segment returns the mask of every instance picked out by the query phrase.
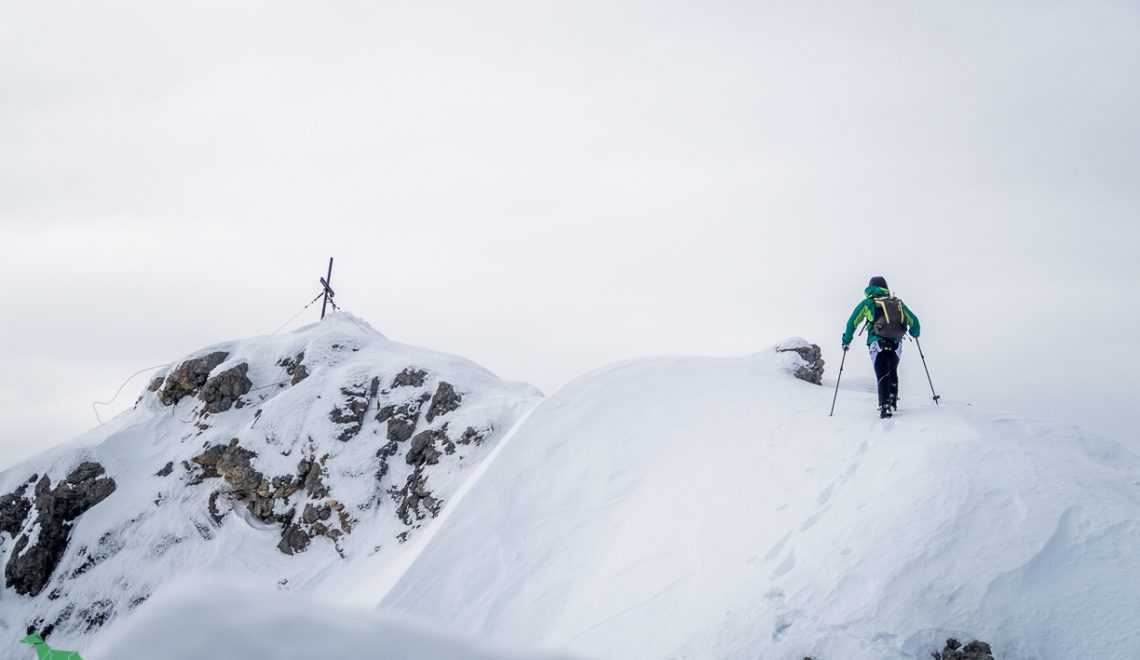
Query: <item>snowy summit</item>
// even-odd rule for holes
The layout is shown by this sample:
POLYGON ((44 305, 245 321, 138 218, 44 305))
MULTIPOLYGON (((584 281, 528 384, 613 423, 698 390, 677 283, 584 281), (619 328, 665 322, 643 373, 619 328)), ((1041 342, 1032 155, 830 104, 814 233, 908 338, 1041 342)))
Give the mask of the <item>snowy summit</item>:
POLYGON ((320 593, 322 587, 350 601, 355 579, 344 571, 351 565, 375 575, 375 567, 393 565, 424 525, 437 515, 469 472, 541 394, 529 385, 504 382, 467 360, 392 342, 359 320, 339 312, 321 322, 281 336, 261 337, 207 347, 179 360, 149 385, 133 408, 75 441, 0 473, 0 553, 6 583, 0 595, 0 635, 14 636, 28 628, 44 632, 61 647, 82 648, 106 625, 130 613, 166 581, 189 569, 241 576, 267 587, 320 593))
POLYGON ((839 390, 835 417, 827 416, 835 381, 824 377, 818 347, 798 338, 742 358, 658 358, 619 363, 580 377, 545 399, 530 386, 501 381, 469 361, 391 342, 353 317, 341 314, 297 332, 212 346, 181 359, 148 387, 134 408, 71 444, 0 473, 1 634, 17 639, 30 628, 96 659, 129 658, 141 646, 163 646, 165 658, 315 657, 319 651, 383 658, 550 658, 739 660, 898 660, 930 657, 1009 660, 1126 659, 1140 657, 1140 459, 1109 439, 1056 423, 983 411, 951 401, 903 401, 897 418, 878 420, 875 394, 857 381, 839 390), (176 581, 179 574, 204 572, 214 577, 176 581))

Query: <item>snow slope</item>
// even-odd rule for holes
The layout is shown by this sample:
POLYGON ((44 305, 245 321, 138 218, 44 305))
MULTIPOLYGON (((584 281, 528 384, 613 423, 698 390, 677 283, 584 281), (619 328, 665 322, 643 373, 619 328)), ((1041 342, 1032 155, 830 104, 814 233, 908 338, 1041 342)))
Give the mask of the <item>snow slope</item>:
POLYGON ((166 585, 132 617, 107 631, 84 657, 94 660, 137 660, 142 657, 169 660, 247 660, 266 657, 276 660, 312 660, 320 658, 365 658, 381 660, 566 660, 566 656, 512 651, 440 633, 417 623, 364 610, 322 605, 301 594, 285 594, 245 584, 197 577, 166 585))
POLYGON ((835 416, 827 417, 834 381, 821 388, 790 377, 795 354, 770 351, 739 359, 671 358, 620 363, 578 378, 535 408, 446 516, 380 607, 490 639, 540 645, 590 657, 632 659, 886 660, 929 657, 947 637, 986 640, 1000 660, 1047 660, 1078 657, 1131 660, 1140 654, 1140 461, 1114 441, 1068 426, 954 404, 906 401, 894 421, 877 420, 873 395, 861 388, 841 390, 835 416))
MULTIPOLYGON (((5 588, 0 589, 0 638, 23 635, 26 627, 49 631, 52 645, 83 651, 100 628, 132 611, 166 581, 187 570, 208 570, 221 575, 240 575, 263 587, 314 593, 338 603, 353 603, 359 576, 374 578, 399 561, 416 537, 521 414, 535 405, 542 395, 530 385, 502 381, 468 360, 390 341, 358 319, 341 313, 287 334, 224 343, 197 351, 173 366, 129 410, 74 441, 0 473, 0 521, 0 559, 5 568, 5 588), (103 498, 65 526, 66 547, 44 583, 34 578, 40 565, 29 560, 52 517, 71 507, 79 489, 66 480, 83 464, 100 466, 103 498), (179 389, 180 376, 190 375, 199 364, 198 391, 179 389), (107 479, 114 481, 114 491, 106 496, 107 479)), ((0 658, 23 657, 28 648, 11 649, 0 643, 0 658)), ((375 604, 376 596, 366 589, 365 602, 375 604)))

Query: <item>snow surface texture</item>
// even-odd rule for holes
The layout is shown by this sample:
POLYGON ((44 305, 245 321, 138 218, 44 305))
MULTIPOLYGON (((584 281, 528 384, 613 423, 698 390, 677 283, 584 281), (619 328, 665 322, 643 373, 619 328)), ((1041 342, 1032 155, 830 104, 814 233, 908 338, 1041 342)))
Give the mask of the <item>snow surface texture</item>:
MULTIPOLYGON (((162 582, 192 568, 249 577, 265 587, 311 592, 328 601, 374 605, 378 597, 372 590, 409 549, 420 529, 430 521, 517 419, 542 397, 529 385, 504 382, 467 360, 392 342, 359 320, 339 312, 321 322, 284 335, 255 338, 208 347, 179 362, 141 396, 136 406, 77 440, 0 473, 0 513, 0 557, 0 566, 26 568, 18 589, 0 588, 0 639, 23 636, 26 626, 49 631, 52 646, 83 651, 94 632, 140 605, 162 582), (71 522, 52 528, 70 542, 41 585, 41 562, 28 561, 57 509, 71 522), (78 488, 64 479, 86 461, 89 467, 73 474, 92 494, 82 505, 100 500, 75 517, 78 488), (52 488, 53 500, 37 494, 41 482, 52 488), (107 479, 115 483, 107 497, 107 479)), ((24 656, 28 648, 11 649, 0 643, 0 658, 24 656)))
POLYGON ((123 623, 108 630, 84 657, 94 660, 138 660, 143 657, 166 660, 250 660, 254 659, 295 660, 363 658, 380 660, 559 660, 567 656, 535 653, 522 654, 440 634, 415 623, 363 610, 320 605, 299 594, 283 594, 215 579, 181 580, 162 588, 154 598, 123 623))
POLYGON ((904 401, 895 420, 878 420, 874 395, 864 387, 841 390, 834 418, 827 416, 835 380, 821 388, 788 377, 796 354, 771 351, 740 359, 674 358, 619 363, 579 378, 536 406, 433 529, 416 558, 380 607, 483 638, 555 648, 583 656, 618 659, 881 660, 928 658, 949 638, 987 640, 999 660, 1136 659, 1140 647, 1140 460, 1113 441, 1073 428, 1012 415, 989 414, 950 402, 904 401))

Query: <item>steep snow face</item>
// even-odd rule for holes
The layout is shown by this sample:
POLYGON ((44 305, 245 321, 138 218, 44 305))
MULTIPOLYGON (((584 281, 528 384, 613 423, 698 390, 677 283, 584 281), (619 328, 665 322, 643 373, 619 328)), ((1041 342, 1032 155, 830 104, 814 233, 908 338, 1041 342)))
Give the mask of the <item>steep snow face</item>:
POLYGON ((209 578, 178 581, 162 588, 153 600, 143 605, 137 614, 109 630, 90 650, 89 657, 101 660, 137 660, 144 657, 166 660, 247 660, 266 657, 278 660, 298 660, 363 658, 388 660, 568 660, 566 656, 534 652, 520 653, 460 638, 415 623, 363 610, 329 606, 300 594, 283 594, 257 587, 209 578))
POLYGON ((543 401, 515 430, 382 603, 383 608, 452 625, 457 631, 607 658, 886 660, 929 657, 949 637, 986 640, 1001 660, 1126 659, 1140 657, 1140 461, 1115 442, 1073 428, 1011 415, 987 414, 962 405, 906 401, 894 420, 878 420, 874 395, 864 389, 841 390, 835 416, 828 417, 833 388, 810 385, 788 375, 794 354, 771 351, 740 359, 674 358, 621 363, 584 376, 543 401))
MULTIPOLYGON (((0 473, 0 564, 5 568, 5 588, 0 590, 0 638, 23 634, 26 627, 49 631, 52 645, 83 650, 92 632, 137 607, 163 581, 189 568, 244 575, 273 588, 320 592, 343 601, 360 566, 374 574, 401 557, 423 526, 434 519, 466 477, 520 415, 537 403, 541 393, 528 385, 504 382, 467 360, 392 342, 359 320, 337 313, 323 321, 289 334, 231 342, 203 349, 176 363, 144 391, 135 407, 72 443, 0 473)), ((357 595, 373 605, 379 596, 357 595)))

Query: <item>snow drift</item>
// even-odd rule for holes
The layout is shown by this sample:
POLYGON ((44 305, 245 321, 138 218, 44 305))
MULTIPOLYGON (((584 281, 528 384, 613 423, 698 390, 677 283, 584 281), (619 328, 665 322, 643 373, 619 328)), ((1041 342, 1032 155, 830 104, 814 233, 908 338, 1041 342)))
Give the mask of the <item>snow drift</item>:
POLYGON ((359 609, 336 607, 318 603, 301 594, 285 594, 246 584, 198 577, 166 585, 128 620, 108 630, 85 656, 95 660, 136 660, 140 658, 160 658, 164 660, 249 660, 257 657, 278 660, 312 660, 320 658, 364 658, 382 660, 567 660, 567 656, 513 651, 447 635, 412 622, 359 609))
POLYGON ((891 660, 929 657, 949 637, 987 640, 1000 660, 1129 659, 1140 655, 1140 460, 1113 441, 1067 426, 1010 415, 985 413, 954 403, 905 405, 895 420, 878 420, 871 392, 842 389, 835 417, 826 416, 833 391, 793 379, 796 354, 769 351, 742 359, 670 358, 619 363, 577 379, 536 407, 437 527, 410 567, 382 602, 383 609, 433 621, 467 634, 603 658, 891 660))

